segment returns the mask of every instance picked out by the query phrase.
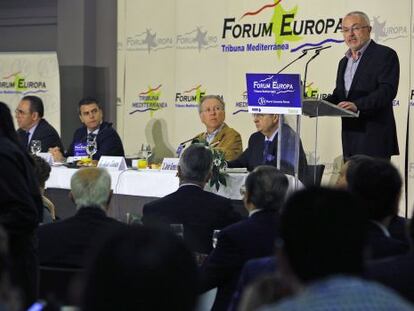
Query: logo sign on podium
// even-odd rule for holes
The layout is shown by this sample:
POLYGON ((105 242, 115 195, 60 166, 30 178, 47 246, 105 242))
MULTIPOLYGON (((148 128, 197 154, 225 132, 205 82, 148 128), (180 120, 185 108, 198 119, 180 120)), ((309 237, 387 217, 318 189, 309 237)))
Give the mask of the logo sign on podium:
POLYGON ((246 76, 247 85, 248 107, 249 113, 280 114, 291 114, 298 115, 302 113, 302 102, 301 104, 302 95, 299 74, 269 74, 247 73, 246 76))

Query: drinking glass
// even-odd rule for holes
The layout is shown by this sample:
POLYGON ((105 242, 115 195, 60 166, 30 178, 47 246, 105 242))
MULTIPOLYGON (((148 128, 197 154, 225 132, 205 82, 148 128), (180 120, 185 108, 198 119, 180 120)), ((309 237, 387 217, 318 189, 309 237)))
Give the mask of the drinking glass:
POLYGON ((184 228, 183 224, 170 224, 171 229, 173 233, 182 238, 184 237, 184 228))
POLYGON ((41 141, 39 140, 31 140, 30 145, 30 147, 32 154, 38 155, 40 153, 41 149, 41 141))
POLYGON ((218 237, 220 230, 215 230, 213 231, 212 240, 212 244, 213 248, 216 248, 218 239, 218 237))
POLYGON ((148 160, 152 153, 152 152, 150 144, 142 144, 141 149, 141 153, 143 157, 144 157, 148 164, 148 160))
POLYGON ((90 158, 92 159, 93 155, 97 152, 97 149, 96 136, 92 136, 92 135, 87 137, 87 142, 86 151, 90 158))

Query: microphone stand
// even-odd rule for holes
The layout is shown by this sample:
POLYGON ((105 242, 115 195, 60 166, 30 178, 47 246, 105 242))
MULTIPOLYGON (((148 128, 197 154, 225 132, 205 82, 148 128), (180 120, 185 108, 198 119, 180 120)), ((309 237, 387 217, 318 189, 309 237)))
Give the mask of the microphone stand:
POLYGON ((300 55, 281 69, 275 74, 277 74, 281 73, 283 71, 291 65, 297 61, 302 58, 306 55, 307 55, 308 51, 313 50, 321 49, 322 47, 323 46, 319 46, 317 47, 310 48, 304 49, 302 50, 302 54, 300 55))
POLYGON ((303 94, 305 99, 307 97, 306 92, 306 85, 307 77, 308 67, 309 63, 319 55, 322 50, 326 49, 331 47, 332 46, 327 46, 325 47, 321 47, 315 48, 315 54, 306 62, 304 74, 303 89, 303 94))

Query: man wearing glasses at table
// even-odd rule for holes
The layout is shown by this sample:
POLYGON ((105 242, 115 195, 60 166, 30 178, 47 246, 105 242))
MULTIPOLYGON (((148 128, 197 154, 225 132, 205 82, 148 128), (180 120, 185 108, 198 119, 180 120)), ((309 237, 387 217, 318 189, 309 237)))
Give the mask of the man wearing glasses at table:
POLYGON ((398 156, 399 152, 393 108, 393 100, 397 93, 399 81, 399 61, 396 52, 390 48, 376 43, 369 37, 372 29, 368 16, 364 12, 355 11, 347 14, 342 21, 342 31, 345 42, 349 48, 344 57, 340 60, 337 73, 336 86, 332 94, 326 100, 352 112, 359 113, 359 118, 342 118, 342 137, 343 155, 345 159, 356 154, 363 154, 380 158, 389 159, 393 154, 398 156))
MULTIPOLYGON (((249 139, 247 148, 237 159, 228 162, 228 167, 232 168, 243 167, 250 171, 254 170, 258 165, 266 165, 277 166, 277 149, 279 133, 279 120, 280 116, 277 114, 253 114, 253 120, 258 131, 252 134, 249 139)), ((290 126, 284 123, 282 129, 282 135, 284 143, 284 147, 281 151, 281 171, 287 174, 293 175, 294 171, 295 151, 295 143, 299 137, 290 126)), ((298 170, 299 178, 302 182, 305 176, 307 165, 306 156, 303 149, 302 143, 300 141, 299 156, 299 168, 298 170)))
POLYGON ((206 140, 209 144, 211 146, 224 152, 225 159, 229 161, 238 157, 242 152, 242 142, 240 134, 235 129, 231 128, 224 122, 225 118, 225 104, 221 97, 216 95, 207 95, 202 98, 199 107, 199 113, 201 122, 206 126, 206 132, 201 133, 195 137, 198 140, 206 140))

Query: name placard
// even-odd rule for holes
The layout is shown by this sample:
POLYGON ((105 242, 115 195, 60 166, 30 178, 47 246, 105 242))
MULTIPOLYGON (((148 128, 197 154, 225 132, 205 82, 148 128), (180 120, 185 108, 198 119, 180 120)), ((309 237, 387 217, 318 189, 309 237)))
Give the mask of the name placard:
POLYGON ((118 156, 101 156, 99 161, 97 167, 109 169, 107 170, 124 170, 127 168, 126 163, 124 157, 118 156))
POLYGON ((298 115, 302 113, 302 103, 301 101, 302 95, 300 83, 300 74, 280 74, 246 73, 248 104, 248 109, 249 113, 280 114, 291 114, 298 115))
POLYGON ((179 158, 164 158, 161 167, 161 171, 176 171, 178 168, 179 158))

